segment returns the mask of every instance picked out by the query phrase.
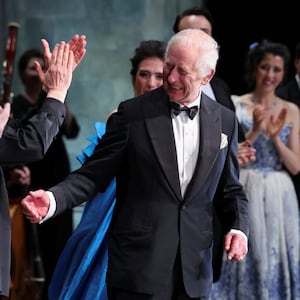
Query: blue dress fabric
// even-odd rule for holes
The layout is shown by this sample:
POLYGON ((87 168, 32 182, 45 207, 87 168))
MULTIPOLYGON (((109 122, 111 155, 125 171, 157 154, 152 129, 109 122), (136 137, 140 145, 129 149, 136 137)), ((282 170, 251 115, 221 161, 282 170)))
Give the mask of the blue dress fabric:
MULTIPOLYGON (((224 253, 222 270, 220 280, 213 285, 211 299, 234 300, 295 300, 300 299, 300 236, 298 206, 297 199, 293 183, 289 175, 284 169, 279 156, 270 138, 262 132, 253 144, 256 149, 256 161, 241 169, 240 180, 244 187, 249 203, 249 223, 250 227, 249 242, 249 250, 245 259, 239 263, 227 260, 224 253)), ((234 98, 237 116, 245 131, 249 130, 253 124, 253 120, 247 113, 238 97, 234 98)), ((286 145, 292 125, 285 125, 280 134, 280 138, 286 145)))
MULTIPOLYGON (((107 233, 115 203, 116 189, 115 178, 110 184, 104 193, 99 193, 92 199, 86 202, 82 215, 81 220, 68 241, 59 259, 48 290, 49 300, 77 300, 81 299, 88 300, 107 300, 105 280, 107 265, 107 233)), ((82 163, 93 153, 95 147, 105 131, 105 124, 100 122, 95 123, 96 134, 88 138, 90 144, 82 150, 82 154, 77 156, 78 160, 82 163)))

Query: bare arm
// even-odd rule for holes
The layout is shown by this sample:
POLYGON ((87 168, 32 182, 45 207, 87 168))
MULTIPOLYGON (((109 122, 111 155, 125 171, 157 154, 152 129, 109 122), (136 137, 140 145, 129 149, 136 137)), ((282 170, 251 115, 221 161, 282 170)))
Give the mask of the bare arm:
POLYGON ((277 118, 271 118, 269 125, 269 130, 268 134, 272 139, 277 150, 283 163, 288 170, 291 174, 296 175, 300 170, 300 140, 299 136, 300 132, 300 125, 299 110, 296 105, 289 104, 290 108, 288 110, 283 109, 277 118), (280 131, 285 123, 287 112, 291 115, 292 126, 288 142, 287 144, 283 143, 279 135, 280 131))

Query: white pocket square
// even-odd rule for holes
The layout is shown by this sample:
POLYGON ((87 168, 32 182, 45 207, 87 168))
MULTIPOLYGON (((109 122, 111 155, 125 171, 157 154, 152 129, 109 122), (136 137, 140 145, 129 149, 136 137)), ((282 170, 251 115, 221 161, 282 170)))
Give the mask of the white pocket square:
POLYGON ((221 138, 220 149, 221 149, 225 148, 228 144, 228 142, 227 135, 223 133, 221 133, 221 138))

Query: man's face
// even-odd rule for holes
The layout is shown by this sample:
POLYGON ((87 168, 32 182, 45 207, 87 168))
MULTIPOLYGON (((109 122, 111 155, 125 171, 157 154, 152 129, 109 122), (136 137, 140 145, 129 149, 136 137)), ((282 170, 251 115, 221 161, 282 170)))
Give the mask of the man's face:
POLYGON ((171 99, 182 104, 187 104, 193 102, 198 97, 200 88, 202 82, 197 65, 196 64, 199 53, 192 47, 184 47, 183 45, 173 44, 170 48, 167 56, 165 61, 163 73, 164 79, 164 88, 167 93, 171 99))
POLYGON ((189 15, 191 16, 186 16, 181 19, 178 26, 179 31, 181 31, 185 29, 192 28, 200 29, 207 33, 208 35, 212 36, 212 27, 210 22, 204 16, 200 15, 189 15))

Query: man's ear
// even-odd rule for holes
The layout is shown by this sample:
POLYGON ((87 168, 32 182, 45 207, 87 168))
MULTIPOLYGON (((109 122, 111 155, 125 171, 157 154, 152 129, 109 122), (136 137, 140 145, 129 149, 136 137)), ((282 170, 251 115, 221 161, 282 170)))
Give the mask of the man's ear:
POLYGON ((214 76, 215 72, 212 68, 210 72, 207 76, 206 76, 202 78, 201 84, 204 85, 208 83, 212 78, 214 76))

